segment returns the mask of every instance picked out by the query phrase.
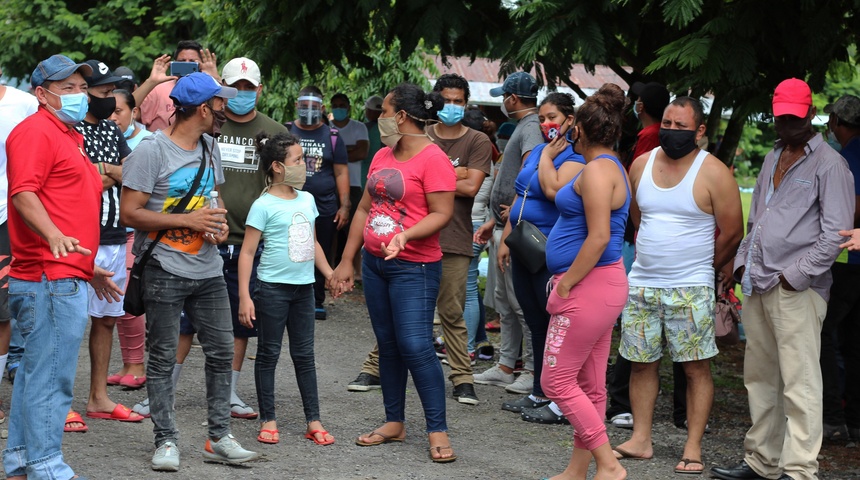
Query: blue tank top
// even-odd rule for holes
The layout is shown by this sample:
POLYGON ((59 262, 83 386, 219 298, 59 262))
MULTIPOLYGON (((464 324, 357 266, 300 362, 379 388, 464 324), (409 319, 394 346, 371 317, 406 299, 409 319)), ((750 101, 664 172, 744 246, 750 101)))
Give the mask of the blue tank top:
MULTIPOLYGON (((537 170, 542 152, 547 143, 538 145, 534 148, 524 162, 522 168, 515 181, 515 187, 517 198, 510 210, 510 220, 512 228, 516 228, 526 188, 529 188, 525 206, 522 212, 522 220, 527 220, 536 226, 547 237, 558 218, 558 212, 554 202, 547 199, 540 185, 537 170)), ((580 154, 576 154, 569 144, 553 161, 556 171, 566 162, 570 161, 585 164, 584 158, 580 154)))
MULTIPOLYGON (((548 270, 553 274, 560 274, 565 272, 569 269, 588 234, 587 226, 582 198, 574 189, 574 184, 580 173, 573 180, 562 188, 556 196, 555 204, 559 211, 559 218, 548 237, 546 250, 548 270)), ((596 266, 602 266, 614 263, 621 258, 623 239, 631 200, 630 191, 628 185, 626 199, 623 206, 611 212, 610 219, 610 240, 596 266)), ((608 158, 614 161, 621 171, 625 171, 617 158, 607 155, 601 155, 596 158, 608 158)))

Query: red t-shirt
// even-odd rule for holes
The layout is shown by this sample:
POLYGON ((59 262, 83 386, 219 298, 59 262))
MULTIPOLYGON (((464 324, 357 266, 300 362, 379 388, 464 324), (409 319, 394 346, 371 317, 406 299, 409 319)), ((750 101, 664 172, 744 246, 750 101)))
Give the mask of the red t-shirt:
POLYGON ((649 152, 660 145, 659 137, 660 123, 655 123, 642 129, 638 134, 638 138, 635 147, 633 157, 634 160, 643 154, 649 152))
POLYGON ((84 139, 82 135, 59 120, 42 106, 38 111, 23 121, 11 131, 6 144, 8 160, 7 170, 9 189, 8 223, 12 257, 10 276, 20 280, 40 282, 44 273, 48 280, 75 278, 90 280, 93 276, 95 254, 99 245, 102 184, 100 175, 83 150, 84 139), (64 235, 78 239, 81 246, 92 251, 90 256, 75 254, 55 259, 48 243, 25 223, 11 200, 13 196, 22 192, 32 192, 37 195, 51 220, 64 235))
MULTIPOLYGON (((382 243, 388 244, 395 235, 415 225, 430 213, 425 194, 436 192, 453 192, 456 188, 456 176, 453 167, 446 154, 435 144, 431 144, 409 160, 401 162, 395 158, 390 148, 385 147, 378 151, 372 161, 368 174, 367 188, 371 196, 371 205, 364 232, 364 246, 368 252, 378 257, 384 257, 380 247, 382 243)), ((408 241, 405 250, 399 254, 397 258, 414 262, 433 262, 441 260, 442 252, 439 243, 439 231, 426 238, 408 241)))

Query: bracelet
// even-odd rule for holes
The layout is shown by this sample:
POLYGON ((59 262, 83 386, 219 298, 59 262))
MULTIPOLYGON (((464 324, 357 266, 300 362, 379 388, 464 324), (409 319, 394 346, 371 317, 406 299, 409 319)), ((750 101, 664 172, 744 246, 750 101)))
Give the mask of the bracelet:
POLYGON ((101 162, 97 162, 96 164, 98 172, 103 175, 105 175, 106 174, 104 164, 101 162))

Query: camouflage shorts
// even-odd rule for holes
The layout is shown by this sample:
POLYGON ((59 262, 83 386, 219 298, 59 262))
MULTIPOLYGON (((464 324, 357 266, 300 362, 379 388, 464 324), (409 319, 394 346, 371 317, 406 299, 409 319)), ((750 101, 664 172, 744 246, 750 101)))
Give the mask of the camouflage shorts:
POLYGON ((619 352, 624 358, 634 362, 649 363, 659 360, 662 356, 664 335, 673 361, 678 362, 702 360, 714 357, 718 352, 715 341, 714 319, 715 301, 714 288, 699 286, 675 288, 653 288, 630 286, 628 302, 622 313, 622 334, 619 352))

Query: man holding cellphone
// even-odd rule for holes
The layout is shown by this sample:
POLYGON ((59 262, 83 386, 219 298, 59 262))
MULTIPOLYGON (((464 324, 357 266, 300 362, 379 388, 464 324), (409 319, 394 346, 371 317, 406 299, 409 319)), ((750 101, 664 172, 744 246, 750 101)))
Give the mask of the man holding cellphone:
MULTIPOLYGON (((148 130, 154 132, 165 128, 170 125, 174 112, 173 103, 169 95, 176 83, 176 78, 157 85, 140 104, 141 114, 141 120, 148 130)), ((197 70, 208 74, 220 82, 220 77, 217 68, 215 55, 201 46, 199 42, 192 40, 182 40, 177 45, 171 64, 170 75, 175 76, 183 76, 191 73, 191 69, 181 63, 193 63, 197 65, 197 70)))

